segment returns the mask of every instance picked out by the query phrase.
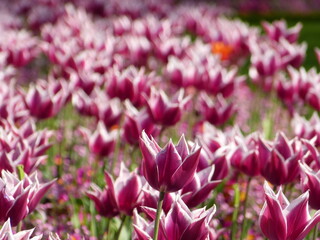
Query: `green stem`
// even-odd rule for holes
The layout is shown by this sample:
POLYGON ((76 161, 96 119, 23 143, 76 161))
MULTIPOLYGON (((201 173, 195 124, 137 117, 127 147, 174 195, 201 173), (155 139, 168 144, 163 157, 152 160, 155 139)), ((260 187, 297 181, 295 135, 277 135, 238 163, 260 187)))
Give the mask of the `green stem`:
POLYGON ((17 232, 20 232, 22 229, 22 222, 19 222, 17 226, 17 232))
POLYGON ((164 191, 160 191, 159 195, 159 199, 157 209, 156 217, 154 227, 154 235, 153 240, 157 240, 158 238, 159 225, 160 221, 160 216, 161 214, 163 201, 165 196, 165 192, 164 191))
POLYGON ((313 236, 313 238, 311 239, 316 240, 317 239, 318 231, 318 223, 317 223, 314 229, 313 236))
POLYGON ((237 222, 239 209, 240 201, 240 192, 238 184, 235 184, 233 188, 234 188, 234 207, 235 208, 232 217, 231 235, 231 240, 235 240, 236 239, 237 229, 237 222))
POLYGON ((109 238, 110 232, 110 224, 111 220, 109 217, 107 220, 107 227, 106 225, 107 231, 106 240, 110 239, 109 238))
POLYGON ((248 202, 248 195, 250 188, 251 179, 253 178, 249 177, 247 183, 246 189, 244 202, 243 205, 243 211, 242 216, 243 214, 243 220, 241 226, 241 231, 240 240, 244 239, 246 232, 245 233, 246 221, 246 214, 248 202))
POLYGON ((119 239, 121 232, 122 229, 124 225, 126 219, 126 215, 123 215, 121 219, 121 223, 119 228, 116 234, 114 239, 119 240, 119 239))
POLYGON ((90 231, 92 236, 97 237, 97 228, 95 216, 95 210, 94 205, 92 201, 90 201, 90 210, 91 218, 90 227, 90 231))
POLYGON ((17 167, 18 176, 20 181, 24 179, 25 176, 24 167, 23 165, 19 164, 17 167))

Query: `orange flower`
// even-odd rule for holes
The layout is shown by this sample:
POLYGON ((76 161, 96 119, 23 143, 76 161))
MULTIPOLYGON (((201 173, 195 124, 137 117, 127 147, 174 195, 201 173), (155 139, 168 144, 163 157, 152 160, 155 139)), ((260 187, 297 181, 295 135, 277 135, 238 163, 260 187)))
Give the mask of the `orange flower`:
POLYGON ((213 54, 217 54, 220 55, 221 60, 226 60, 230 59, 230 57, 233 51, 233 47, 229 45, 228 45, 223 42, 217 41, 219 42, 212 42, 211 45, 211 50, 213 54))

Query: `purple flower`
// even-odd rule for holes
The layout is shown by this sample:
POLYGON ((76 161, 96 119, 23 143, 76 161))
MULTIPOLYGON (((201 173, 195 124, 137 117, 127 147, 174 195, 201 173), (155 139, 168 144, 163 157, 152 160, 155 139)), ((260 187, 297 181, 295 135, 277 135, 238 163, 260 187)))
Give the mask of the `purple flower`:
POLYGON ((114 183, 113 179, 108 172, 105 173, 105 177, 107 185, 103 191, 96 185, 92 184, 93 191, 87 193, 88 196, 93 200, 98 211, 102 216, 111 217, 118 215, 120 212, 128 215, 132 215, 133 209, 141 205, 142 201, 142 181, 140 176, 135 172, 130 173, 122 162, 121 167, 120 174, 114 183))
POLYGON ((261 229, 263 233, 268 239, 273 240, 301 240, 305 238, 310 231, 320 220, 320 211, 316 212, 312 218, 310 215, 308 209, 308 205, 309 193, 307 192, 301 195, 290 203, 283 193, 281 187, 277 194, 274 193, 266 181, 264 187, 266 195, 266 200, 262 209, 260 213, 259 220, 259 224, 261 229))
POLYGON ((284 134, 281 132, 277 134, 276 138, 272 144, 265 141, 259 138, 258 142, 259 150, 259 156, 261 163, 262 168, 261 171, 262 175, 271 183, 275 185, 280 185, 289 183, 295 180, 300 172, 298 161, 302 159, 303 156, 302 145, 300 141, 296 139, 289 141, 284 134))
POLYGON ((181 90, 175 94, 171 100, 168 97, 162 90, 156 91, 155 88, 152 88, 150 97, 147 101, 147 105, 149 113, 152 118, 154 122, 166 126, 171 126, 176 124, 181 119, 182 115, 182 111, 185 105, 188 101, 190 97, 183 98, 184 92, 185 91, 181 90))
POLYGON ((286 21, 282 20, 278 20, 280 21, 275 21, 271 24, 267 22, 262 22, 262 25, 267 34, 269 38, 275 41, 279 41, 281 37, 282 38, 285 38, 288 42, 292 43, 296 42, 299 36, 300 32, 302 28, 302 24, 298 23, 294 26, 289 29, 287 26, 286 21))
POLYGON ((139 138, 143 130, 149 135, 156 136, 159 134, 159 130, 150 117, 146 109, 144 108, 139 111, 128 101, 125 102, 126 107, 125 118, 123 128, 123 136, 126 141, 130 144, 135 145, 139 143, 139 138))
POLYGON ((91 135, 89 130, 84 128, 83 127, 80 131, 84 136, 88 143, 89 148, 91 152, 102 157, 107 156, 109 156, 113 151, 115 146, 115 142, 117 135, 117 131, 115 130, 110 131, 112 132, 108 132, 103 122, 99 122, 95 131, 94 131, 91 135))
POLYGON ((221 125, 223 124, 230 119, 231 116, 234 112, 234 108, 233 104, 228 104, 224 98, 220 95, 217 96, 216 101, 214 101, 206 94, 201 94, 200 96, 199 103, 199 107, 203 117, 205 121, 207 121, 215 125, 221 125))
POLYGON ((142 170, 143 174, 150 185, 158 191, 173 192, 180 190, 192 180, 198 164, 201 148, 195 143, 190 151, 183 134, 176 146, 173 144, 171 139, 164 148, 161 148, 151 136, 151 140, 144 131, 142 133, 140 140, 140 147, 143 157, 142 170))

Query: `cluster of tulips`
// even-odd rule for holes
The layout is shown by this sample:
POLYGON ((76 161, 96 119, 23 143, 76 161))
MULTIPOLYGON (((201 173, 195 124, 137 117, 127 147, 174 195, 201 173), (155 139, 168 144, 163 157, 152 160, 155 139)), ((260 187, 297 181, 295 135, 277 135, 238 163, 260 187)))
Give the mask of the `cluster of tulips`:
MULTIPOLYGON (((318 239, 318 224, 320 220, 320 119, 318 115, 320 108, 320 75, 315 68, 307 70, 302 66, 308 44, 298 42, 302 24, 289 27, 284 20, 262 23, 261 29, 230 17, 233 13, 229 8, 203 3, 176 3, 170 0, 87 1, 83 0, 15 0, 0 2, 0 226, 0 240, 41 240, 81 239, 185 240, 256 239, 287 240, 318 239)), ((315 53, 320 61, 320 50, 315 49, 315 53)))

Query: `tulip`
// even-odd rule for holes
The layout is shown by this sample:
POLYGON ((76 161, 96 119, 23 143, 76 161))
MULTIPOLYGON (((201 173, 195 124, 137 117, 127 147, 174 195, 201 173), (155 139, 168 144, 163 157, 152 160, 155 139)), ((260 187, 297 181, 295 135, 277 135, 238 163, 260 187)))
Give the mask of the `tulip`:
POLYGON ((221 125, 223 124, 230 119, 231 115, 234 113, 234 107, 232 104, 228 104, 224 98, 221 95, 217 96, 216 101, 214 101, 206 94, 201 94, 199 103, 200 105, 200 110, 203 117, 205 121, 207 121, 214 125, 221 125))
POLYGON ((133 145, 139 144, 139 138, 143 130, 149 135, 156 136, 159 134, 159 130, 153 122, 148 113, 146 109, 144 108, 139 111, 128 101, 126 101, 125 104, 127 109, 125 113, 125 118, 123 128, 123 136, 126 142, 133 145))
POLYGON ((308 191, 309 193, 309 203, 312 208, 318 210, 320 209, 320 204, 319 200, 320 194, 320 170, 316 172, 311 169, 306 163, 301 163, 300 161, 300 167, 302 171, 301 183, 304 191, 308 191))
POLYGON ((307 192, 301 195, 290 203, 283 193, 281 187, 277 194, 274 193, 266 181, 264 187, 266 196, 266 200, 262 209, 260 213, 259 220, 259 224, 262 232, 268 239, 273 240, 301 240, 305 238, 310 231, 320 220, 320 211, 316 212, 312 218, 310 215, 308 209, 308 205, 309 193, 307 192))
POLYGON ((93 191, 87 192, 87 195, 93 200, 98 211, 102 216, 108 217, 112 217, 117 215, 121 213, 131 216, 134 209, 142 204, 142 182, 140 176, 136 173, 131 171, 131 174, 122 162, 119 176, 115 182, 113 180, 109 173, 105 172, 105 178, 107 185, 103 191, 96 185, 92 184, 93 191))
POLYGON ((183 89, 176 93, 171 101, 166 94, 162 90, 156 91, 155 88, 152 88, 150 97, 147 101, 147 105, 149 113, 152 118, 154 122, 160 124, 164 126, 171 126, 176 124, 181 119, 182 115, 182 111, 188 101, 190 97, 183 98, 184 93, 183 89))
POLYGON ((302 149, 302 145, 300 141, 296 139, 290 141, 286 138, 284 134, 280 132, 277 135, 275 140, 273 144, 269 144, 260 138, 258 141, 258 146, 259 156, 262 168, 261 171, 262 175, 271 183, 275 185, 280 185, 289 183, 295 180, 300 172, 298 161, 302 159, 303 155, 302 149))
MULTIPOLYGON (((166 216, 162 215, 161 221, 161 225, 159 233, 159 240, 171 239, 178 240, 186 240, 191 239, 198 240, 207 239, 209 235, 209 224, 211 221, 216 209, 215 206, 207 210, 204 208, 191 211, 179 197, 173 204, 170 210, 166 216)), ((153 231, 151 224, 149 224, 135 212, 134 217, 134 229, 135 233, 133 239, 136 240, 143 240, 150 239, 153 231)), ((151 217, 155 217, 155 211, 152 209, 144 208, 144 212, 151 217)))
POLYGON ((113 151, 115 147, 115 142, 117 135, 117 130, 113 130, 109 133, 106 128, 102 122, 99 122, 96 129, 91 136, 89 130, 84 128, 80 130, 86 140, 87 140, 90 151, 96 155, 102 157, 109 156, 113 151))
POLYGON ((61 81, 60 82, 56 81, 44 82, 46 81, 39 81, 37 85, 30 87, 27 94, 25 98, 25 105, 29 110, 31 115, 39 119, 44 119, 49 118, 56 115, 60 110, 66 102, 69 95, 69 91, 68 87, 65 82, 61 81))
POLYGON ((185 204, 190 208, 192 208, 197 206, 205 201, 209 196, 209 195, 214 188, 222 181, 220 180, 212 180, 215 169, 214 165, 197 172, 196 172, 193 179, 189 184, 182 188, 181 193, 181 197, 185 204))
POLYGON ((132 103, 134 105, 138 107, 145 103, 145 99, 143 96, 150 96, 150 87, 156 77, 155 77, 153 72, 149 74, 145 73, 144 67, 139 70, 132 66, 131 66, 122 71, 115 67, 111 69, 105 74, 106 82, 106 91, 108 95, 112 98, 118 97, 121 100, 129 99, 132 103))
POLYGON ((143 157, 142 169, 144 176, 149 184, 155 189, 162 192, 174 192, 179 190, 189 183, 192 179, 196 170, 199 160, 201 148, 195 143, 190 151, 183 134, 176 146, 173 144, 171 139, 164 148, 161 148, 153 138, 150 139, 143 130, 140 140, 140 147, 143 157))
POLYGON ((299 36, 300 32, 302 28, 302 24, 298 23, 294 26, 289 29, 287 26, 286 21, 282 20, 278 20, 280 21, 275 21, 271 24, 267 22, 262 22, 262 25, 267 34, 269 38, 275 41, 279 41, 280 38, 284 38, 291 43, 292 43, 296 42, 299 36))
POLYGON ((5 240, 40 240, 42 239, 42 235, 40 235, 32 237, 31 236, 34 230, 35 229, 21 231, 19 232, 14 232, 12 229, 9 218, 3 225, 0 231, 0 239, 5 240))
POLYGON ((315 146, 318 147, 320 146, 320 119, 317 113, 315 112, 314 112, 310 119, 311 120, 308 120, 298 115, 299 114, 294 115, 294 117, 292 121, 292 126, 294 130, 295 135, 299 137, 300 138, 304 138, 310 140, 314 138, 315 138, 315 146))
POLYGON ((242 172, 251 177, 260 175, 261 169, 261 165, 258 153, 258 148, 256 143, 256 139, 254 136, 250 135, 247 139, 236 138, 237 140, 237 146, 235 146, 233 151, 230 154, 230 159, 231 165, 242 172))
POLYGON ((15 226, 30 213, 34 210, 36 206, 44 195, 49 189, 55 181, 55 179, 45 184, 40 184, 37 177, 37 172, 36 172, 29 176, 25 175, 24 179, 20 180, 13 174, 6 171, 2 171, 2 176, 0 179, 0 202, 2 203, 0 207, 0 223, 10 218, 12 226, 15 226))

